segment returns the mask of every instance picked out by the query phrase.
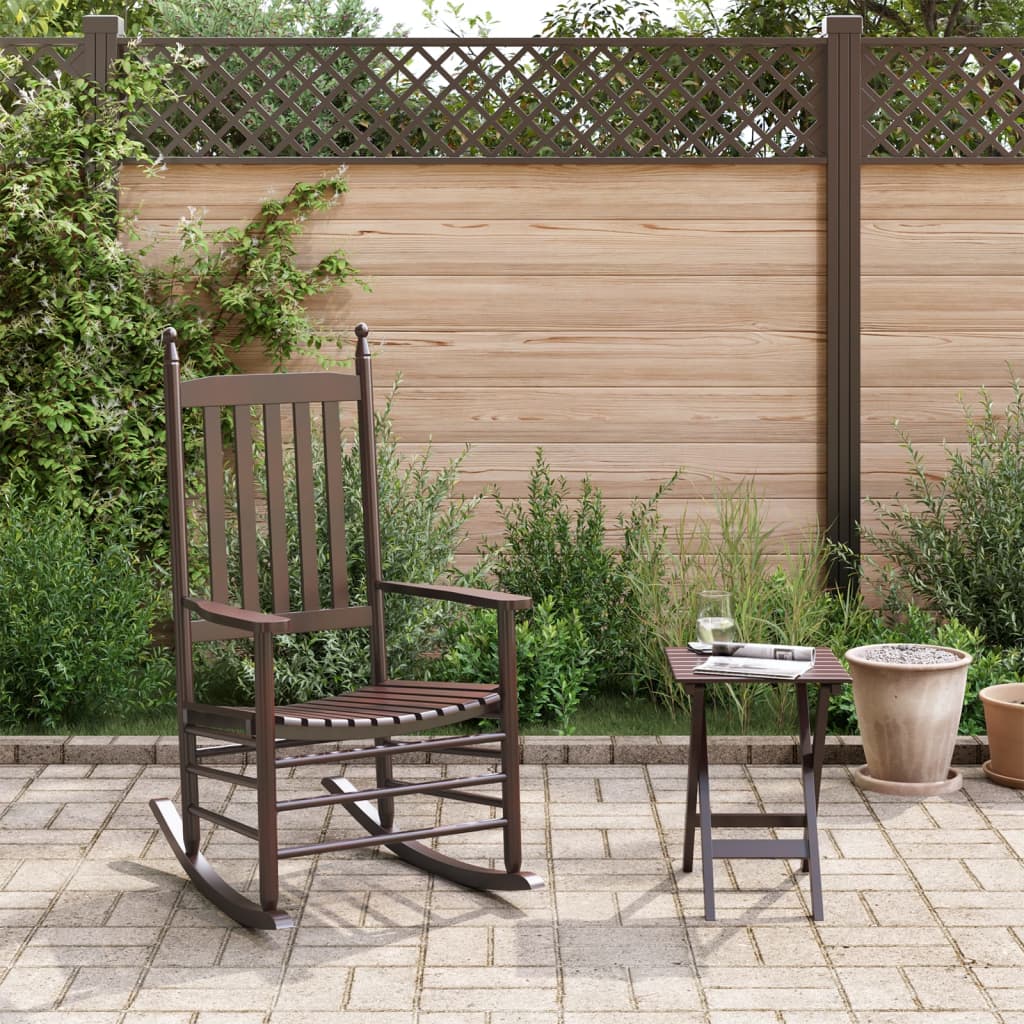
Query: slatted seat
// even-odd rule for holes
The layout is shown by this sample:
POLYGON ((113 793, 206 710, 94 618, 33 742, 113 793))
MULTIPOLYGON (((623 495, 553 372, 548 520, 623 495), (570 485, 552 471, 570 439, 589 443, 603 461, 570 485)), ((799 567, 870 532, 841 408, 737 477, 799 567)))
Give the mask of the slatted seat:
POLYGON ((531 606, 528 598, 494 591, 382 579, 371 370, 366 325, 357 326, 356 373, 256 374, 181 380, 174 330, 165 331, 165 393, 182 814, 168 798, 150 804, 173 851, 196 887, 234 919, 252 928, 288 928, 293 920, 279 908, 279 860, 382 844, 407 862, 467 886, 500 890, 533 889, 543 882, 522 869, 514 612, 531 606), (393 679, 388 674, 384 594, 451 601, 496 611, 497 678, 487 683, 393 679), (289 705, 275 701, 275 635, 366 628, 371 641, 367 684, 350 691, 289 705), (255 658, 255 705, 232 707, 198 701, 194 681, 195 646, 211 641, 250 638, 255 658), (352 604, 349 593, 340 412, 352 406, 357 428, 366 588, 365 604, 352 604), (259 898, 256 902, 227 883, 200 851, 202 822, 239 832, 257 843, 259 898), (201 409, 205 492, 198 503, 203 512, 209 596, 191 594, 197 559, 189 543, 185 430, 185 410, 201 409), (313 836, 309 843, 279 846, 278 817, 288 811, 337 805, 346 809, 367 834, 346 838, 313 836), (423 794, 489 807, 489 816, 422 828, 396 827, 396 804, 402 797, 423 794), (375 785, 359 791, 345 776, 324 776, 315 796, 278 800, 275 774, 282 769, 343 765, 366 760, 375 766, 375 785), (497 768, 457 777, 404 781, 394 775, 398 753, 452 752, 497 763, 497 768), (503 868, 469 864, 424 843, 456 833, 501 829, 503 868), (200 783, 206 779, 256 790, 256 825, 237 820, 203 800, 200 783), (489 731, 455 735, 430 735, 429 730, 475 719, 497 724, 489 731), (314 424, 323 440, 323 485, 314 483, 314 424), (221 759, 242 752, 256 765, 255 777, 233 769, 221 759), (294 494, 285 486, 285 458, 294 459, 294 494), (293 437, 288 441, 281 414, 288 408, 293 437), (327 523, 323 540, 316 524, 327 523))
POLYGON ((316 726, 332 728, 357 728, 387 726, 397 733, 438 725, 443 718, 447 724, 468 718, 479 717, 498 707, 501 696, 492 688, 481 686, 430 684, 392 680, 385 686, 371 686, 333 699, 286 706, 277 709, 274 720, 281 726, 316 726))

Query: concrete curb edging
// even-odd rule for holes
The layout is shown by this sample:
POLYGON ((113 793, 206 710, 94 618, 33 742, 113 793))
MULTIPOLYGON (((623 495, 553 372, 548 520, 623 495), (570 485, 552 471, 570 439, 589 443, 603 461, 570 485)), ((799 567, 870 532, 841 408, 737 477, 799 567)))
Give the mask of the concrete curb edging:
MULTIPOLYGON (((178 739, 172 736, 0 736, 0 765, 23 764, 178 764, 178 739)), ((528 736, 521 739, 521 763, 529 765, 558 764, 585 765, 687 764, 690 739, 686 736, 662 736, 528 736)), ((798 763, 798 744, 795 736, 709 736, 709 753, 712 763, 727 764, 785 765, 798 763)), ((865 760, 859 736, 827 736, 824 759, 826 764, 860 765, 865 760)), ((987 737, 958 736, 952 761, 956 765, 980 765, 989 757, 987 737)), ((403 759, 411 763, 457 761, 458 753, 406 754, 403 759)))

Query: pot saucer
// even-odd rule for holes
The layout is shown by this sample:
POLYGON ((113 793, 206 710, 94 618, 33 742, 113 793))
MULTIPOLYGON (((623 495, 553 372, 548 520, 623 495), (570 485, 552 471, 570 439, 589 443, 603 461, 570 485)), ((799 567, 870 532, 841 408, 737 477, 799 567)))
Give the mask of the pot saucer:
POLYGON ((993 771, 990 766, 991 762, 990 760, 983 763, 982 768, 988 778, 995 783, 1001 785, 1017 789, 1024 789, 1024 779, 1008 776, 1001 775, 993 771))
POLYGON ((854 782, 861 789, 879 793, 915 798, 952 793, 960 789, 963 784, 963 778, 960 772, 951 767, 946 779, 936 782, 916 783, 874 778, 869 772, 866 764, 854 771, 854 782))

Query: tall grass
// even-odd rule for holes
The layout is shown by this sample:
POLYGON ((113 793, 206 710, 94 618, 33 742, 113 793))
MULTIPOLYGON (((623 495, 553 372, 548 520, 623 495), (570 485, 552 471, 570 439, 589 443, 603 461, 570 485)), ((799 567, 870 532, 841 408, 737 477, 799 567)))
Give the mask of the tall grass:
MULTIPOLYGON (((652 530, 642 540, 651 557, 635 559, 638 570, 632 581, 637 601, 633 613, 647 625, 645 636, 646 663, 654 670, 653 696, 674 713, 688 713, 689 703, 682 686, 672 679, 664 660, 664 648, 682 646, 696 637, 697 601, 701 589, 725 589, 731 593, 738 637, 746 641, 816 645, 823 642, 835 620, 835 599, 823 590, 829 558, 829 549, 817 530, 775 565, 769 553, 772 529, 765 524, 762 503, 751 482, 715 496, 715 520, 679 521, 673 544, 665 542, 665 535, 652 530)), ((732 705, 742 727, 749 727, 756 704, 766 705, 781 728, 791 721, 794 688, 767 683, 724 683, 713 690, 732 705)))

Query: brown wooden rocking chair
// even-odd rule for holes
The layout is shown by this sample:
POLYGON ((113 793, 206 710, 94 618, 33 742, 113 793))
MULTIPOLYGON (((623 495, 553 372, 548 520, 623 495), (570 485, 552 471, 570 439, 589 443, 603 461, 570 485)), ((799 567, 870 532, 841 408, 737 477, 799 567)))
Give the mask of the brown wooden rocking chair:
POLYGON ((514 611, 530 607, 529 598, 498 592, 382 579, 378 521, 376 453, 368 328, 357 325, 356 373, 251 374, 181 381, 175 331, 163 332, 182 816, 166 798, 150 804, 181 865, 199 890, 232 918, 249 928, 290 928, 292 918, 278 910, 280 859, 383 844, 405 861, 474 889, 521 890, 541 887, 542 879, 521 869, 517 686, 514 611), (388 674, 385 640, 384 597, 388 592, 496 609, 499 674, 492 684, 398 680, 388 674), (368 628, 372 664, 367 686, 333 697, 283 707, 275 703, 274 634, 368 628), (251 638, 255 662, 255 707, 242 708, 198 703, 193 684, 194 644, 230 638, 251 638), (209 599, 191 595, 182 410, 199 407, 202 412, 206 493, 202 504, 209 556, 209 599), (349 604, 343 501, 341 407, 356 406, 368 604, 349 604), (217 873, 201 851, 200 824, 205 821, 251 838, 258 847, 259 903, 247 898, 217 873), (333 805, 344 807, 369 834, 280 846, 277 819, 284 812, 333 805), (499 770, 429 781, 403 782, 392 773, 395 753, 454 750, 500 763, 499 770), (498 809, 495 816, 403 831, 394 825, 396 797, 424 793, 498 809), (317 796, 279 800, 275 772, 293 767, 345 764, 366 759, 375 762, 376 785, 359 791, 347 777, 325 777, 317 796), (502 828, 504 870, 475 865, 444 855, 422 841, 441 836, 502 828), (230 818, 200 801, 200 781, 208 779, 256 790, 256 826, 230 818), (284 458, 294 448, 300 582, 290 584, 284 458), (480 717, 499 720, 498 730, 463 736, 394 738, 480 717), (325 464, 323 487, 314 485, 312 424, 321 424, 325 464), (237 772, 217 760, 244 751, 255 764, 255 777, 237 772), (323 503, 330 553, 318 552, 315 503, 323 503), (286 450, 281 411, 290 407, 293 438, 286 450), (318 565, 328 565, 330 600, 323 600, 318 565), (254 440, 254 407, 262 423, 262 457, 254 440), (271 593, 272 612, 261 611, 260 591, 271 593), (332 746, 327 752, 288 749, 322 743, 332 746), (500 785, 500 796, 479 791, 488 784, 500 785), (229 537, 236 537, 237 557, 229 554, 229 537), (231 437, 226 445, 221 426, 226 420, 231 437))

